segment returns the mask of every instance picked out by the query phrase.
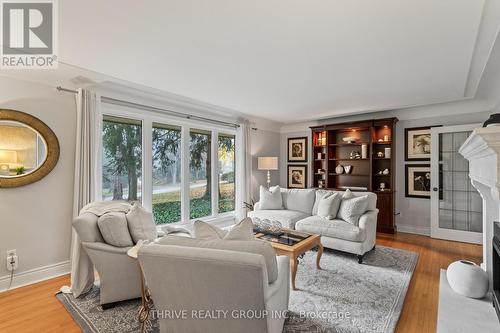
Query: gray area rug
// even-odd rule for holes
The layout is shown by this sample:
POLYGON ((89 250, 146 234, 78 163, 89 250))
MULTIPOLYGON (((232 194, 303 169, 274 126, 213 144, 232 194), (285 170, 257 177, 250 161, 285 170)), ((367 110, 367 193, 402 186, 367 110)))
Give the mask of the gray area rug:
MULTIPOLYGON (((317 270, 315 264, 316 252, 309 252, 300 260, 296 278, 296 285, 299 291, 291 291, 289 307, 290 311, 283 332, 288 333, 306 332, 331 333, 378 332, 384 333, 394 332, 398 320, 402 309, 404 300, 418 257, 416 253, 386 247, 378 246, 376 250, 369 253, 365 256, 364 264, 358 265, 356 256, 326 249, 321 260, 322 270, 317 270)), ((138 332, 137 312, 140 304, 139 300, 121 302, 114 308, 103 311, 99 305, 99 289, 95 288, 83 297, 76 299, 68 294, 57 294, 56 296, 63 304, 85 333, 89 332, 98 333, 138 332)), ((155 319, 148 323, 147 332, 158 332, 158 325, 155 319)))

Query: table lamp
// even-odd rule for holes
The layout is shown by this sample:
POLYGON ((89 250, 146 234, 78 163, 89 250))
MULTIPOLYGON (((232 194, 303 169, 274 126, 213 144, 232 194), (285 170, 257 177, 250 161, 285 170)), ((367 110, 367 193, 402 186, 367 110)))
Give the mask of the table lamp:
POLYGON ((258 157, 258 170, 267 170, 267 186, 269 189, 271 181, 270 171, 273 170, 278 170, 278 157, 258 157))

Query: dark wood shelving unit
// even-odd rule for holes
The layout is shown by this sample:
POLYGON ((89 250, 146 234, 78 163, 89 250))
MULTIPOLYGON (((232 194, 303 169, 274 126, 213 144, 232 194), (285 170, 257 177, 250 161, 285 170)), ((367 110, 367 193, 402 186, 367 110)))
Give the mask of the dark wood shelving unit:
MULTIPOLYGON (((313 160, 311 173, 313 177, 313 186, 334 190, 345 190, 350 187, 359 188, 366 188, 366 190, 377 194, 377 205, 379 212, 377 228, 379 232, 393 233, 396 231, 394 219, 395 160, 395 125, 399 119, 395 118, 385 118, 387 119, 368 120, 348 123, 330 124, 312 127, 312 148, 313 160), (336 168, 339 164, 343 166, 351 165, 352 169, 350 173, 337 173, 336 168), (389 168, 389 175, 384 175, 378 173, 389 168), (352 137, 355 142, 346 142, 343 138, 352 137), (390 158, 386 153, 386 148, 390 148, 390 158), (385 183, 385 190, 381 190, 381 183, 385 183), (384 157, 377 157, 381 151, 384 157), (362 154, 366 149, 366 157, 362 154)), ((360 191, 360 189, 350 189, 354 191, 360 191)))

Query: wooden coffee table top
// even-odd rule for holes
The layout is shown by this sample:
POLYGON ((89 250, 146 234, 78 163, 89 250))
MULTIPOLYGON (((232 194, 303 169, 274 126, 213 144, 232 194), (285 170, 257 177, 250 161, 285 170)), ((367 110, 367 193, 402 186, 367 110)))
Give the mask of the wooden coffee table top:
POLYGON ((255 233, 256 238, 267 241, 270 243, 275 250, 280 250, 277 252, 290 252, 295 253, 299 255, 309 250, 314 247, 318 244, 320 239, 320 235, 308 233, 292 230, 286 230, 282 236, 278 237, 274 237, 270 234, 262 233, 255 233), (291 240, 287 245, 286 240, 291 240), (288 238, 285 240, 282 238, 288 238))

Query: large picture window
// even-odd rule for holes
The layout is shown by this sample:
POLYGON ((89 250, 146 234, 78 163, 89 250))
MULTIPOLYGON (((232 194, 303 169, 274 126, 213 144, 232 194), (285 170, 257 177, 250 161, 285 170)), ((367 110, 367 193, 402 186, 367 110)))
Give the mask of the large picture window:
POLYGON ((189 223, 195 219, 213 220, 218 218, 220 214, 231 216, 236 207, 235 197, 236 189, 236 130, 224 126, 210 125, 187 119, 181 119, 148 111, 113 105, 108 108, 103 105, 101 157, 102 179, 99 189, 103 200, 116 200, 139 201, 144 207, 152 212, 157 225, 176 223, 189 223))
POLYGON ((161 224, 177 222, 181 221, 181 128, 177 126, 171 126, 154 123, 152 133, 152 208, 156 224, 161 224))
POLYGON ((102 179, 102 200, 115 200, 142 201, 142 184, 141 180, 142 168, 142 125, 141 121, 134 120, 123 118, 106 116, 103 121, 102 142, 102 168, 103 172, 102 179))

